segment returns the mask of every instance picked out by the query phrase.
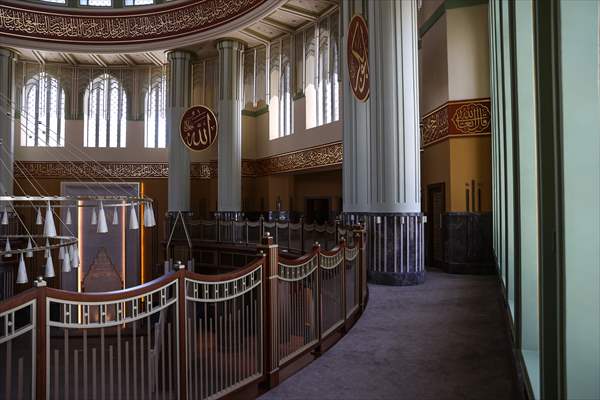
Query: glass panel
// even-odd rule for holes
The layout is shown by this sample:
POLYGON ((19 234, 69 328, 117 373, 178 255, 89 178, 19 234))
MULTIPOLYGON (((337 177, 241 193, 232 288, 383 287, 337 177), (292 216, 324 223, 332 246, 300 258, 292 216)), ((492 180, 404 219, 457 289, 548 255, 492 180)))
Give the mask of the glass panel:
POLYGON ((127 103, 126 94, 120 82, 115 78, 107 74, 103 74, 92 81, 88 87, 84 96, 85 108, 87 112, 84 116, 84 147, 126 147, 126 105, 127 103))
POLYGON ((596 1, 580 0, 561 0, 560 5, 560 61, 562 107, 562 148, 564 224, 565 297, 566 327, 565 349, 566 379, 566 399, 600 399, 600 264, 600 158, 598 154, 600 147, 600 136, 598 130, 600 123, 600 4, 596 1))
POLYGON ((535 398, 539 398, 539 329, 538 252, 538 222, 537 157, 535 101, 534 58, 533 4, 531 0, 515 2, 516 51, 517 85, 518 118, 519 176, 519 189, 521 269, 521 350, 535 398))
POLYGON ((112 0, 80 0, 80 5, 89 6, 112 6, 112 0))

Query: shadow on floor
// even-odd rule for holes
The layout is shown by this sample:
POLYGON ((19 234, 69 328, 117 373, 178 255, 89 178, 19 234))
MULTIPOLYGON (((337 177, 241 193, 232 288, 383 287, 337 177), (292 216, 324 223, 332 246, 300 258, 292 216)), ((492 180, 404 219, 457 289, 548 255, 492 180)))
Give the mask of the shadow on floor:
POLYGON ((368 306, 363 316, 347 335, 325 354, 260 398, 264 400, 277 399, 312 399, 316 400, 335 399, 361 399, 451 400, 456 399, 491 400, 520 399, 511 347, 495 276, 452 275, 437 271, 429 271, 423 285, 407 287, 369 285, 370 294, 368 306))

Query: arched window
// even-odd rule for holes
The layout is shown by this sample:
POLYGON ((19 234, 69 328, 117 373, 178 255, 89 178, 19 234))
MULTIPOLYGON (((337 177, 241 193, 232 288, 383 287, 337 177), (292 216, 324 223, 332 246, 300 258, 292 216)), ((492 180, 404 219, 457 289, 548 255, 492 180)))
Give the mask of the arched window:
POLYGON ((146 148, 166 148, 166 76, 162 74, 152 79, 151 83, 145 98, 145 137, 144 144, 146 148))
POLYGON ((65 93, 57 79, 46 73, 42 72, 29 79, 23 89, 23 104, 21 118, 21 146, 36 146, 60 147, 64 146, 64 140, 65 122, 64 124, 65 93))
POLYGON ((292 133, 291 127, 292 115, 291 81, 291 66, 289 60, 284 60, 281 69, 281 73, 279 89, 279 136, 286 136, 292 133))
POLYGON ((86 89, 84 97, 84 147, 126 147, 126 111, 127 97, 121 83, 114 77, 108 74, 102 74, 93 80, 86 89))

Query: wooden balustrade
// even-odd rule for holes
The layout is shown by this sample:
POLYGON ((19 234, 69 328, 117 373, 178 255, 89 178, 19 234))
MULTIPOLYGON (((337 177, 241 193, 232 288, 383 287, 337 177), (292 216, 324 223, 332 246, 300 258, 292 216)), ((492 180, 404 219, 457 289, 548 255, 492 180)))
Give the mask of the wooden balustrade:
POLYGON ((364 230, 354 226, 351 247, 344 239, 332 250, 323 250, 317 242, 310 252, 298 258, 281 255, 273 236, 265 233, 257 247, 258 254, 254 261, 234 272, 218 275, 202 275, 189 271, 180 263, 175 265, 174 271, 143 285, 120 291, 104 293, 75 293, 45 287, 45 282, 39 278, 34 287, 0 304, 0 398, 21 399, 78 399, 82 398, 123 399, 217 399, 245 390, 252 396, 272 387, 295 370, 300 359, 317 356, 325 349, 324 342, 339 339, 358 318, 364 308, 367 294, 364 249, 364 230))

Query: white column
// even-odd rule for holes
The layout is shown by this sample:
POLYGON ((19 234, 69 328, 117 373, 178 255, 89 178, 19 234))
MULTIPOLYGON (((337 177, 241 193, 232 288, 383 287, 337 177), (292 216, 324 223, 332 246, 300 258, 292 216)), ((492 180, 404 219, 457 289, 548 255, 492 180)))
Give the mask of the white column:
POLYGON ((167 110, 167 137, 169 160, 168 191, 168 212, 185 211, 190 211, 190 157, 189 150, 180 138, 180 120, 186 109, 190 107, 191 97, 191 57, 190 53, 178 50, 169 52, 167 56, 169 64, 169 88, 167 110))
POLYGON ((243 44, 239 41, 227 39, 220 41, 217 46, 219 54, 219 66, 220 70, 218 112, 218 212, 235 213, 241 212, 241 172, 242 150, 241 119, 242 101, 242 68, 241 59, 243 44))
POLYGON ((14 89, 15 75, 15 64, 16 58, 15 53, 7 49, 0 48, 0 147, 0 159, 3 161, 0 164, 0 195, 13 195, 13 173, 14 151, 14 115, 15 93, 14 89))
POLYGON ((420 171, 418 89, 418 49, 417 0, 366 2, 351 0, 342 3, 342 15, 345 39, 343 49, 347 51, 347 29, 353 15, 361 14, 367 22, 369 34, 369 60, 370 98, 364 103, 356 100, 350 88, 348 75, 347 54, 344 54, 345 75, 344 82, 344 211, 346 219, 352 221, 359 219, 366 222, 369 235, 369 276, 372 281, 400 285, 420 283, 424 281, 423 248, 423 220, 420 201, 420 171))

